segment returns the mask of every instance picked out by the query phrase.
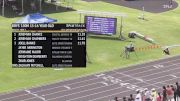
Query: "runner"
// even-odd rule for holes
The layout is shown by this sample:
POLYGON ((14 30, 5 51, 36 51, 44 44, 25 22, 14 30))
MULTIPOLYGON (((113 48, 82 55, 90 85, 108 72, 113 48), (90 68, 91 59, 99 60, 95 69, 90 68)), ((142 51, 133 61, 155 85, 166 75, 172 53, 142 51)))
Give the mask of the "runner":
POLYGON ((130 98, 128 98, 128 101, 134 101, 134 98, 132 94, 130 94, 130 98))
POLYGON ((162 101, 162 97, 160 92, 159 91, 157 97, 156 101, 162 101))
POLYGON ((173 97, 173 93, 174 93, 172 89, 168 84, 166 90, 167 90, 166 94, 167 92, 167 100, 170 101, 171 101, 173 97))
POLYGON ((142 101, 142 97, 140 91, 141 90, 136 90, 137 94, 135 98, 135 101, 142 101))
POLYGON ((167 92, 166 94, 167 91, 165 86, 163 86, 163 101, 167 101, 167 92))
POLYGON ((179 101, 178 98, 179 96, 180 98, 180 87, 177 81, 176 84, 176 88, 177 98, 176 96, 177 100, 178 101, 179 101))
POLYGON ((145 88, 145 94, 144 92, 145 97, 145 101, 151 101, 151 94, 149 90, 147 89, 149 88, 145 88))
POLYGON ((112 100, 109 101, 119 101, 118 98, 119 97, 114 97, 114 99, 112 100))
POLYGON ((152 101, 156 101, 157 95, 156 89, 154 87, 151 91, 151 99, 152 101))
POLYGON ((176 89, 172 84, 171 87, 172 91, 173 89, 174 97, 174 101, 176 101, 177 94, 176 89))
POLYGON ((126 97, 123 97, 123 101, 127 101, 126 97))

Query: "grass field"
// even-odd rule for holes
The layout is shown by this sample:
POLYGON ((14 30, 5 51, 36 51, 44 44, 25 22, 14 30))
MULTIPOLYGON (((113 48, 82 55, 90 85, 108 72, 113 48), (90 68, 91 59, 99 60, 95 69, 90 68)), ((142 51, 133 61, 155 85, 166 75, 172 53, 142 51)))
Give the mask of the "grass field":
MULTIPOLYGON (((144 13, 148 21, 143 21, 136 18, 140 15, 140 11, 128 8, 115 5, 101 1, 97 2, 90 2, 92 3, 76 0, 72 6, 77 10, 89 10, 126 13, 127 15, 124 21, 124 35, 127 39, 126 41, 112 40, 105 39, 101 37, 100 38, 88 37, 87 46, 87 50, 89 57, 93 64, 88 63, 86 68, 72 69, 73 68, 65 69, 62 71, 56 71, 53 69, 15 69, 11 67, 12 61, 12 46, 11 23, 16 22, 19 17, 13 18, 5 18, 0 16, 0 76, 0 92, 6 92, 39 85, 50 83, 61 80, 64 80, 69 78, 73 78, 84 75, 92 73, 98 73, 96 72, 111 70, 117 68, 122 68, 128 65, 132 64, 143 63, 143 62, 161 58, 166 57, 163 53, 161 49, 155 49, 147 51, 137 52, 138 57, 135 56, 135 54, 131 54, 131 58, 127 60, 120 57, 121 52, 124 46, 129 44, 129 41, 133 41, 136 47, 141 47, 151 45, 143 40, 137 39, 129 39, 126 34, 130 31, 136 31, 144 34, 151 37, 158 43, 163 46, 170 45, 180 44, 180 18, 179 20, 180 12, 180 7, 172 11, 157 14, 149 13, 144 13)), ((60 23, 64 23, 79 22, 79 15, 74 11, 69 12, 65 12, 50 14, 45 15, 52 18, 56 18, 60 23)), ((176 55, 180 54, 180 47, 171 49, 171 55, 176 55)), ((113 39, 118 36, 112 36, 114 37, 109 37, 109 39, 113 39)), ((180 0, 176 0, 177 1, 180 5, 180 0)), ((102 37, 107 37, 106 35, 102 37)))

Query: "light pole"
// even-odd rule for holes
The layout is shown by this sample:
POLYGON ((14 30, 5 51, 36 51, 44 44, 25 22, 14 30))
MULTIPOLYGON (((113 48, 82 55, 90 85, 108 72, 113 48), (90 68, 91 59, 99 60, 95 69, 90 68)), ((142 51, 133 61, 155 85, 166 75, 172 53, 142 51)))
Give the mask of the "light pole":
POLYGON ((40 0, 40 7, 39 5, 40 9, 39 7, 40 13, 42 10, 42 0, 40 0))
POLYGON ((2 16, 4 16, 4 11, 5 13, 4 9, 5 11, 4 7, 5 9, 5 0, 3 0, 2 11, 2 16))
POLYGON ((22 4, 21 6, 22 8, 21 7, 22 11, 19 15, 23 15, 24 13, 24 0, 20 1, 23 3, 20 4, 22 4))

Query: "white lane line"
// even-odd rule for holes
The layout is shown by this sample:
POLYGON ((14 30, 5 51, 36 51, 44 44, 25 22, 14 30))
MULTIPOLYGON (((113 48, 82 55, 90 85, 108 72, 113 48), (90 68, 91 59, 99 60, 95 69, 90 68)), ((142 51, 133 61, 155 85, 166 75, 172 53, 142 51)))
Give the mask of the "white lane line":
MULTIPOLYGON (((52 84, 63 82, 66 82, 72 80, 77 80, 81 78, 85 78, 86 76, 80 76, 82 77, 72 78, 74 79, 70 78, 72 79, 62 80, 64 81, 60 80, 62 81, 56 81, 58 82, 48 84, 42 85, 38 87, 38 86, 30 88, 33 89, 34 89, 42 87, 48 86, 52 84)), ((160 60, 163 62, 157 63, 158 64, 165 63, 169 63, 170 62, 180 60, 178 59, 174 59, 172 58, 177 58, 180 56, 173 56, 175 57, 171 57, 170 56, 170 60, 167 61, 167 59, 169 59, 169 58, 155 60, 156 61, 150 61, 152 62, 156 62, 160 60)), ((142 68, 145 68, 140 65, 145 64, 147 63, 142 63, 143 64, 131 65, 127 67, 138 66, 138 65, 142 67, 138 68, 132 69, 134 70, 142 68)), ((19 91, 15 91, 8 93, 4 93, 0 95, 2 96, 8 94, 18 92, 22 90, 17 90, 19 91)), ((51 87, 53 88, 49 88, 44 90, 38 90, 41 91, 45 91, 45 90, 57 88, 57 87, 51 87)), ((110 70, 109 72, 116 70, 121 70, 119 69, 112 69, 114 70, 110 70)), ((146 67, 150 67, 152 65, 146 65, 148 66, 144 66, 146 67)), ((132 71, 130 70, 126 70, 125 72, 132 71)), ((87 76, 91 76, 92 75, 87 75, 87 76)), ((108 71, 104 71, 107 72, 108 72, 108 71)), ((96 79, 98 78, 93 78, 96 79)), ((74 82, 77 83, 79 82, 74 82)), ((22 94, 25 95, 27 94, 22 94)), ((146 62, 148 63, 150 62, 146 62)), ((88 81, 87 79, 86 81, 88 81)), ((82 82, 81 80, 80 82, 82 82)), ((74 84, 73 82, 72 84, 74 84)), ((57 86, 59 87, 61 86, 57 86)))
MULTIPOLYGON (((50 101, 58 98, 60 98, 65 97, 76 94, 81 93, 88 91, 94 90, 99 88, 106 87, 106 85, 104 86, 96 87, 94 88, 81 91, 73 93, 72 93, 65 95, 52 98, 46 100, 50 101)), ((111 85, 107 85, 109 86, 116 85, 114 84, 109 84, 111 85)))
MULTIPOLYGON (((96 83, 91 83, 86 85, 80 86, 73 88, 70 89, 72 90, 80 88, 85 87, 86 87, 100 83, 102 82, 94 82, 96 83)), ((65 91, 69 91, 67 90, 63 90, 59 91, 51 93, 44 94, 44 96, 50 95, 63 92, 65 91)))
MULTIPOLYGON (((55 87, 51 87, 50 89, 46 89, 35 92, 33 93, 38 93, 44 91, 46 91, 58 88, 62 87, 64 86, 59 86, 55 87)), ((71 83, 73 84, 66 84, 69 86, 75 84, 84 82, 98 79, 99 78, 93 78, 93 79, 81 81, 82 82, 71 83)), ((132 73, 133 75, 143 73, 154 70, 157 70, 155 69, 149 69, 149 70, 136 73, 132 73)), ((106 74, 102 73, 101 74, 97 74, 94 76, 99 77, 104 75, 106 74)), ((178 64, 173 64, 173 65, 169 65, 167 68, 174 65, 176 65, 178 64)), ((114 74, 111 76, 115 75, 117 74, 114 74)), ((180 64, 180 63, 179 62, 179 64, 180 64)), ((123 77, 122 76, 122 78, 123 78, 123 77)), ((63 91, 64 91, 64 90, 63 89, 63 91)))
MULTIPOLYGON (((150 67, 156 65, 160 65, 166 63, 168 63, 180 60, 180 58, 178 59, 176 59, 168 61, 164 61, 159 63, 147 65, 148 66, 143 66, 139 68, 140 67, 133 69, 127 70, 121 73, 126 73, 127 72, 136 70, 150 67)), ((137 64, 137 66, 138 66, 138 65, 137 64)), ((141 65, 140 64, 140 66, 141 66, 141 65)))
MULTIPOLYGON (((73 93, 66 95, 61 96, 49 99, 48 100, 48 101, 51 100, 64 97, 67 96, 79 93, 89 91, 96 89, 98 89, 106 86, 100 86, 102 87, 97 87, 95 88, 82 91, 74 93, 73 93)), ((151 75, 157 74, 165 72, 164 70, 163 72, 160 72, 152 74, 151 75)), ((142 82, 136 82, 138 83, 134 83, 133 85, 141 83, 142 82)), ((174 69, 170 69, 173 70, 180 69, 180 68, 176 68, 174 69)), ((108 86, 117 85, 115 84, 111 84, 108 86)), ((127 81, 123 81, 126 82, 131 80, 125 80, 127 81)), ((170 71, 171 70, 166 70, 166 71, 170 71)), ((148 76, 147 74, 146 76, 148 76)), ((145 77, 144 75, 143 77, 145 77)), ((164 77, 163 75, 162 77, 164 77)), ((133 78, 132 80, 134 80, 133 78)), ((147 79, 146 81, 148 81, 147 79)), ((157 83, 157 82, 156 81, 156 83, 157 83)), ((148 84, 149 86, 149 83, 148 84)), ((121 85, 121 87, 122 87, 122 86, 121 85)))
MULTIPOLYGON (((171 70, 173 70, 180 69, 180 68, 175 68, 171 69, 164 71, 156 73, 153 73, 149 75, 141 76, 142 77, 147 77, 151 75, 157 74, 170 71, 171 70)), ((24 94, 22 95, 14 96, 7 99, 14 98, 27 95, 28 94, 24 94)), ((51 94, 52 93, 45 94, 47 95, 51 95, 57 93, 55 92, 51 94)), ((135 80, 133 79, 128 79, 130 80, 126 80, 126 81, 135 80)), ((95 78, 98 79, 100 78, 95 78)), ((37 92, 32 92, 35 93, 37 92)), ((171 67, 170 65, 169 67, 171 67)), ((116 75, 115 73, 114 75, 116 75)), ((176 64, 175 63, 175 65, 176 65, 176 64)), ((88 81, 88 80, 87 79, 87 81, 88 81)))
MULTIPOLYGON (((60 87, 56 86, 58 87, 53 87, 49 89, 46 89, 35 92, 36 93, 43 92, 41 91, 46 91, 57 88, 62 87, 64 86, 58 86, 60 87)), ((156 69, 149 69, 149 70, 141 72, 135 73, 133 73, 133 75, 143 73, 154 70, 156 69)), ((75 84, 85 82, 90 80, 85 80, 83 81, 70 84, 67 85, 69 86, 75 84)), ((97 74, 94 76, 98 77, 106 74, 100 73, 102 74, 97 74)), ((167 68, 174 65, 178 65, 176 64, 171 65, 167 66, 167 68)), ((99 78, 92 78, 94 79, 89 79, 91 80, 95 80, 99 78)), ((140 79, 136 79, 138 80, 142 82, 144 81, 140 79)), ((111 76, 115 75, 117 74, 114 74, 111 76)), ((178 64, 180 64, 179 62, 178 64)), ((123 78, 123 77, 122 76, 122 78, 123 78)), ((131 79, 130 78, 130 80, 131 80, 131 79)), ((64 91, 64 90, 63 89, 63 91, 64 91)), ((49 95, 49 94, 48 93, 48 95, 49 95)))
MULTIPOLYGON (((161 87, 159 87, 155 90, 157 91, 161 89, 161 87)), ((122 100, 122 98, 118 98, 118 100, 122 100)), ((107 100, 109 101, 113 100, 111 99, 107 100)), ((170 85, 175 85, 173 84, 167 84, 170 85)), ((134 97, 136 94, 133 94, 134 97)), ((127 99, 129 96, 126 96, 127 99)), ((91 101, 90 99, 89 101, 91 101)), ((174 101, 173 99, 172 101, 174 101)))
MULTIPOLYGON (((148 75, 141 76, 136 78, 136 80, 143 81, 143 80, 141 80, 142 77, 148 77, 148 76, 154 75, 154 74, 164 73, 164 72, 168 72, 168 71, 173 70, 175 69, 176 70, 176 68, 173 68, 173 69, 169 69, 165 71, 162 71, 162 72, 152 73, 148 75)), ((132 75, 131 76, 136 75, 136 74, 144 73, 148 71, 157 70, 157 69, 149 69, 150 70, 142 71, 143 72, 131 73, 132 75)), ((170 67, 179 65, 180 63, 169 65, 166 68, 169 68, 170 67)), ((117 72, 117 73, 115 73, 109 76, 111 76, 117 75, 118 73, 121 73, 116 71, 111 71, 111 72, 117 72)), ((99 75, 96 75, 97 77, 100 77, 106 75, 106 74, 99 74, 99 75)), ((121 78, 128 77, 124 75, 124 76, 117 79, 121 79, 121 78)), ((134 80, 134 79, 130 79, 126 81, 134 80)), ((177 69, 178 69, 178 68, 177 69)), ((124 74, 124 73, 123 74, 124 74)), ((121 74, 122 75, 122 74, 121 74)))
MULTIPOLYGON (((159 87, 155 89, 157 90, 155 91, 157 91, 162 88, 160 87, 159 87)), ((118 95, 120 93, 114 93, 111 95, 118 95)), ((91 101, 95 101, 97 99, 91 99, 93 100, 88 100, 91 101)), ((118 100, 122 100, 124 98, 118 98, 118 100)), ((103 98, 106 98, 106 96, 103 96, 103 98)), ((110 101, 113 99, 111 99, 107 100, 110 101)), ((125 96, 128 98, 130 96, 125 96)), ((133 94, 134 97, 136 94, 133 94)), ((97 98, 100 99, 102 98, 97 98)), ((127 92, 129 92, 128 90, 127 92)), ((123 93, 124 93, 124 92, 123 91, 123 93)), ((125 93, 126 93, 126 92, 125 91, 125 93)), ((109 97, 109 96, 108 95, 108 97, 109 97)), ((114 101, 115 100, 113 100, 113 101, 114 101)))
MULTIPOLYGON (((147 81, 151 81, 155 79, 164 77, 164 75, 156 78, 155 78, 147 80, 146 79, 146 83, 147 81)), ((50 95, 58 93, 61 93, 59 92, 56 92, 47 94, 45 95, 50 95)), ((135 79, 128 79, 130 80, 126 80, 123 82, 127 82, 133 80, 135 79)), ((152 75, 162 73, 164 72, 157 72, 159 73, 150 74, 152 75)), ((96 88, 96 89, 107 86, 105 84, 105 86, 97 87, 96 88)), ((142 82, 138 82, 136 83, 135 83, 132 85, 137 84, 141 83, 142 82)), ((94 90, 92 89, 87 89, 89 90, 85 90, 87 91, 94 90)), ((114 85, 116 84, 110 84, 108 86, 114 85)), ((146 76, 142 76, 144 77, 148 76, 147 74, 146 76)), ((61 97, 60 95, 58 98, 61 97)), ((179 69, 180 69, 180 68, 176 68, 179 69)), ((169 71, 171 70, 166 70, 169 71)), ((179 73, 180 73, 180 72, 176 72, 179 73)), ((75 93, 70 93, 73 94, 75 93)), ((78 88, 80 88, 79 86, 78 88)), ((96 83, 95 82, 95 84, 96 84, 96 83)), ((148 84, 149 84, 149 83, 148 82, 148 84)), ((94 89, 95 89, 95 88, 94 87, 94 89)), ((77 93, 78 93, 78 92, 77 91, 77 93)))
MULTIPOLYGON (((95 90, 99 88, 105 87, 107 86, 100 86, 102 87, 98 87, 86 90, 82 91, 69 94, 61 96, 48 99, 46 100, 50 101, 56 99, 57 99, 68 96, 81 93, 88 91, 95 90)), ((119 84, 111 84, 108 86, 109 87, 110 86, 117 85, 119 84)), ((121 85, 120 87, 116 87, 118 88, 122 88, 121 85)), ((90 95, 91 95, 91 94, 90 93, 90 95)))
MULTIPOLYGON (((140 79, 144 77, 148 77, 156 74, 168 72, 172 70, 176 70, 180 69, 179 67, 175 68, 174 68, 167 70, 154 73, 151 73, 151 74, 138 77, 136 78, 140 78, 140 79)), ((129 80, 133 80, 135 79, 131 79, 129 80)), ((169 67, 171 67, 170 65, 169 67)), ((117 73, 119 73, 118 71, 117 73)), ((128 79, 127 81, 129 81, 128 79)))
MULTIPOLYGON (((70 89, 73 90, 79 88, 88 86, 100 83, 101 82, 94 82, 96 83, 91 83, 87 85, 77 87, 70 89)), ((15 98, 27 95, 29 94, 23 94, 21 95, 13 96, 8 98, 2 99, 3 100, 15 98)), ((61 91, 50 93, 44 94, 44 96, 50 95, 58 93, 65 91, 68 91, 66 90, 61 90, 61 91)), ((34 92, 32 93, 36 93, 38 92, 34 92)), ((95 78, 98 79, 100 78, 95 78)), ((63 87, 65 86, 60 86, 63 87)), ((88 81, 87 79, 86 81, 88 81)), ((0 101, 1 101, 2 100, 0 100, 0 101)))
POLYGON ((69 89, 70 91, 71 87, 64 85, 65 89, 66 87, 68 91, 69 89))
MULTIPOLYGON (((22 100, 19 101, 26 101, 34 99, 38 98, 36 97, 31 97, 33 98, 29 98, 22 100)), ((35 101, 36 100, 34 100, 34 101, 35 101)), ((44 99, 44 101, 45 101, 45 100, 44 99)))
POLYGON ((127 76, 128 77, 139 81, 144 83, 148 85, 153 85, 151 86, 159 87, 153 84, 150 84, 142 79, 134 77, 133 76, 122 73, 121 73, 114 71, 114 73, 115 73, 127 76))
MULTIPOLYGON (((79 87, 71 88, 71 90, 78 89, 78 88, 87 87, 92 85, 94 85, 102 82, 95 82, 95 83, 91 83, 87 85, 84 85, 84 86, 78 86, 79 87)), ((61 93, 61 92, 68 91, 68 90, 62 90, 62 91, 53 92, 53 93, 47 93, 47 94, 44 94, 44 96, 51 95, 53 94, 61 93)), ((103 81, 102 81, 103 82, 103 81)))
MULTIPOLYGON (((132 76, 138 74, 140 74, 145 73, 150 71, 157 70, 157 67, 156 69, 151 69, 145 70, 141 72, 139 72, 131 73, 132 76)), ((164 68, 163 69, 164 69, 168 68, 168 70, 170 66, 179 65, 180 65, 180 63, 175 64, 169 65, 164 68)), ((158 69, 162 69, 162 68, 158 68, 158 69)), ((114 72, 114 71, 113 70, 113 72, 114 72)), ((115 70, 115 72, 116 72, 116 71, 115 70)), ((123 72, 123 74, 124 74, 124 73, 123 72)))
POLYGON ((101 73, 99 74, 94 75, 97 77, 100 77, 105 75, 107 74, 101 73))
MULTIPOLYGON (((43 92, 41 91, 47 91, 53 89, 59 88, 60 87, 64 87, 62 86, 55 86, 57 87, 52 87, 47 89, 43 89, 36 92, 33 93, 43 92)), ((91 79, 90 79, 82 81, 69 84, 67 84, 68 86, 79 83, 84 82, 91 80, 95 80, 99 78, 93 78, 91 79)), ((163 63, 168 63, 174 61, 180 60, 180 59, 177 59, 173 60, 165 62, 157 63, 156 65, 163 63)), ((152 65, 148 65, 141 68, 146 68, 152 66, 152 65)), ((140 68, 142 67, 134 69, 133 70, 141 69, 140 68)), ((97 73, 96 76, 99 76, 97 73)), ((126 71, 124 72, 128 72, 128 70, 126 71)), ((152 64, 154 65, 156 64, 152 64)), ((151 68, 151 70, 152 70, 152 69, 151 68)), ((131 70, 129 70, 129 71, 130 71, 131 70)), ((101 74, 102 74, 102 73, 101 72, 101 74)))
MULTIPOLYGON (((97 98, 91 100, 89 101, 93 101, 104 98, 115 95, 127 92, 131 91, 132 90, 127 90, 125 91, 124 91, 116 93, 110 95, 97 98)), ((159 83, 161 83, 172 80, 175 78, 167 80, 166 80, 162 82, 156 82, 159 83)), ((150 85, 145 85, 147 86, 142 86, 144 87, 148 87, 150 85)), ((156 90, 161 88, 163 87, 159 87, 157 88, 156 89, 156 90)), ((67 101, 73 101, 71 100, 73 99, 69 100, 67 101)), ((176 79, 177 79, 177 78, 176 77, 176 79)), ((156 83, 155 83, 155 84, 156 84, 156 83)))
MULTIPOLYGON (((169 75, 165 75, 161 76, 154 78, 146 80, 144 81, 150 81, 155 80, 161 78, 171 76, 169 75)), ((180 72, 176 72, 175 74, 179 74, 180 72)))
MULTIPOLYGON (((154 65, 159 65, 163 63, 170 63, 170 62, 174 62, 174 61, 180 60, 180 59, 175 59, 170 61, 167 61, 167 62, 161 62, 161 63, 153 64, 153 65, 148 65, 140 68, 133 69, 133 70, 137 70, 137 69, 146 68, 154 65)), ((89 80, 84 80, 84 81, 76 82, 76 83, 68 84, 69 86, 73 84, 77 84, 77 83, 85 82, 85 81, 89 81, 89 80)), ((144 71, 144 72, 134 73, 134 74, 144 73, 144 72, 151 71, 151 70, 155 70, 155 69, 149 69, 150 70, 144 71)), ((94 80, 99 78, 93 78, 93 79, 90 79, 90 80, 94 80)), ((96 76, 101 76, 99 74, 96 74, 96 76)), ((102 72, 101 75, 105 75, 102 72)), ((128 72, 128 70, 124 72, 128 72)), ((168 67, 171 66, 170 64, 168 67)), ((176 65, 176 64, 173 64, 173 65, 176 65)), ((124 73, 123 71, 122 73, 124 73)), ((45 89, 44 91, 46 91, 45 89)), ((130 71, 130 70, 129 70, 130 71)), ((131 70, 132 71, 132 70, 131 70)), ((47 89, 48 90, 48 89, 47 89)))
POLYGON ((137 78, 135 79, 141 82, 144 82, 144 80, 139 78, 137 78))
MULTIPOLYGON (((132 75, 130 76, 135 76, 137 74, 145 73, 149 71, 155 70, 157 69, 150 69, 142 72, 132 73, 131 72, 132 75)), ((172 70, 175 68, 172 69, 169 69, 169 68, 169 67, 176 66, 180 65, 180 63, 176 63, 178 64, 173 64, 166 67, 167 68, 168 68, 168 70, 172 70)), ((150 73, 152 74, 146 75, 148 76, 154 74, 154 73, 150 73)), ((160 73, 161 73, 161 72, 157 72, 160 73)), ((165 71, 161 71, 163 72, 165 71)), ((117 73, 118 73, 118 72, 117 71, 117 73)), ((156 74, 157 73, 155 73, 155 74, 156 74)), ((142 75, 142 77, 143 77, 143 76, 142 75)))
POLYGON ((172 74, 168 76, 171 76, 175 78, 177 78, 177 76, 172 74))
MULTIPOLYGON (((95 83, 92 83, 84 86, 79 86, 79 87, 72 88, 71 90, 78 89, 78 88, 86 87, 86 86, 88 87, 88 86, 90 86, 90 85, 94 85, 94 84, 102 83, 103 81, 102 82, 95 82, 95 83)), ((57 93, 60 93, 60 92, 67 91, 68 90, 58 91, 58 92, 49 93, 44 95, 44 96, 47 96, 47 95, 57 94, 57 93)), ((153 78, 148 80, 145 80, 145 81, 151 81, 155 79, 161 78, 164 77, 164 75, 163 76, 160 76, 156 78, 153 78)), ((129 79, 124 81, 124 82, 127 82, 135 79, 129 79)), ((177 72, 177 73, 180 73, 180 72, 177 72)), ((141 81, 142 79, 139 79, 141 81)), ((156 74, 158 74, 157 72, 156 74)), ((153 73, 152 75, 154 75, 153 73)), ((166 75, 167 77, 168 75, 166 75)), ((103 84, 106 85, 106 84, 103 84)), ((104 82, 104 83, 106 83, 104 82)), ((148 75, 147 76, 148 76, 148 75)), ((145 76, 144 76, 145 77, 145 76)), ((104 87, 104 86, 103 86, 104 87)))
POLYGON ((30 94, 44 101, 46 101, 44 97, 40 96, 37 94, 33 93, 29 90, 23 90, 25 91, 29 94, 30 94))
POLYGON ((42 101, 46 101, 45 98, 42 97, 34 93, 33 93, 29 90, 25 90, 24 91, 28 93, 26 94, 24 94, 16 96, 5 98, 6 99, 1 99, 0 101, 2 101, 14 98, 21 97, 25 96, 29 94, 34 96, 36 97, 33 97, 26 99, 20 100, 23 101, 24 101, 38 97, 37 98, 44 100, 42 101))
MULTIPOLYGON (((80 83, 87 82, 87 81, 96 80, 100 78, 93 77, 95 78, 84 80, 82 81, 69 84, 66 84, 69 86, 80 83)), ((41 92, 50 90, 62 87, 65 87, 62 85, 60 86, 53 87, 45 89, 44 89, 34 92, 35 93, 40 93, 41 92)))
MULTIPOLYGON (((171 70, 172 70, 172 69, 171 68, 171 70)), ((168 69, 168 71, 169 71, 169 70, 168 69)))
MULTIPOLYGON (((83 98, 94 95, 102 93, 109 91, 115 90, 120 88, 122 87, 116 87, 118 88, 114 88, 112 89, 106 90, 99 92, 91 94, 84 96, 82 96, 72 99, 66 101, 71 101, 76 100, 82 98, 83 98)), ((164 80, 163 82, 169 81, 175 79, 173 78, 174 79, 164 80)), ((141 86, 143 87, 147 87, 151 85, 145 85, 147 86, 141 86)), ((161 82, 158 82, 154 83, 154 85, 157 83, 163 83, 161 82)), ((132 91, 130 90, 126 90, 126 92, 128 91, 132 91)), ((120 91, 119 93, 121 93, 120 91)), ((47 100, 49 101, 49 99, 47 100)), ((92 99, 91 101, 93 101, 92 99)), ((176 79, 177 79, 177 78, 176 77, 176 79)), ((108 94, 108 96, 109 96, 109 95, 108 94)), ((107 97, 107 96, 106 95, 106 97, 107 97)))
POLYGON ((152 67, 159 69, 159 68, 163 68, 165 66, 163 65, 155 65, 152 67))
MULTIPOLYGON (((155 69, 149 69, 149 70, 136 73, 133 73, 133 75, 143 73, 154 70, 157 70, 155 69)), ((132 78, 134 79, 130 79, 126 81, 134 80, 135 79, 141 81, 139 82, 143 82, 143 80, 139 78, 132 78)), ((97 74, 94 76, 99 77, 100 77, 104 75, 107 75, 102 73, 101 74, 97 74)), ((175 64, 169 65, 165 68, 168 68, 172 66, 180 64, 179 62, 178 64, 175 64)), ((110 76, 116 75, 117 74, 114 74, 110 76)), ((147 76, 142 76, 142 77, 146 77, 147 76)), ((155 75, 153 74, 155 73, 151 74, 151 75, 155 75)), ((52 94, 48 94, 46 95, 50 95, 52 94)), ((113 70, 112 72, 114 72, 113 70)), ((155 74, 157 74, 156 72, 155 74)), ((148 76, 150 75, 146 75, 148 76)), ((123 78, 122 76, 121 78, 123 78)), ((65 91, 64 89, 63 91, 65 91)), ((116 72, 116 71, 115 70, 115 72, 116 72)), ((158 71, 158 73, 159 73, 159 72, 158 71)), ((98 78, 97 77, 97 79, 98 79, 98 78)), ((120 78, 119 77, 119 79, 120 79, 120 78)), ((78 88, 79 88, 79 87, 78 86, 78 88)))
POLYGON ((106 86, 108 86, 108 83, 104 82, 99 82, 106 86))
MULTIPOLYGON (((84 80, 84 81, 72 83, 73 84, 82 83, 80 82, 90 81, 88 80, 84 80)), ((92 80, 99 79, 97 78, 92 78, 94 79, 90 79, 92 80)), ((49 88, 51 89, 58 88, 56 87, 51 87, 53 88, 49 88)), ((48 89, 44 90, 40 90, 42 91, 46 91, 48 89)), ((174 61, 178 60, 177 58, 176 60, 172 60, 174 61)), ((166 62, 161 62, 164 63, 168 63, 166 62)), ((132 69, 135 70, 136 70, 136 69, 132 69)), ((169 60, 168 62, 170 62, 169 60)), ((140 68, 136 68, 138 69, 140 68)), ((40 92, 39 90, 38 92, 40 92)), ((26 95, 25 93, 24 95, 26 95)), ((21 94, 20 96, 22 96, 21 94)), ((148 67, 148 66, 147 65, 147 67, 148 67)), ((144 67, 143 66, 143 68, 144 68, 144 67)), ((70 83, 70 85, 71 85, 71 84, 70 83)), ((36 92, 35 91, 35 93, 36 93, 36 92)), ((15 95, 15 97, 16 97, 16 96, 15 95)))

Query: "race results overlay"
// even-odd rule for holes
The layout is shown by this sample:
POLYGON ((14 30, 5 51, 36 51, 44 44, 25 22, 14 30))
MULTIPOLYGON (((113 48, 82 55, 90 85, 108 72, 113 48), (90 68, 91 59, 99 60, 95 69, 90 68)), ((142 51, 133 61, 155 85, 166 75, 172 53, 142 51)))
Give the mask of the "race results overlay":
POLYGON ((14 68, 32 68, 43 67, 56 68, 61 67, 59 68, 66 67, 86 67, 86 29, 85 24, 73 24, 75 23, 67 24, 19 24, 15 23, 11 25, 13 30, 12 35, 12 64, 14 68))

